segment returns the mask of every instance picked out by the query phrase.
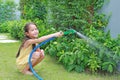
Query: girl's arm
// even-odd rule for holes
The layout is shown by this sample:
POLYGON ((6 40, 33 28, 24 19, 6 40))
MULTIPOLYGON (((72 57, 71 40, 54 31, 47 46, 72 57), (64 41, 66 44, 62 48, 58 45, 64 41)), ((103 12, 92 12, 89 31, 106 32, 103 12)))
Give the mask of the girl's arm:
POLYGON ((41 37, 37 39, 31 39, 27 40, 24 44, 24 47, 28 47, 29 45, 41 42, 48 39, 52 37, 59 37, 63 35, 63 32, 59 31, 61 32, 58 32, 44 36, 41 37))

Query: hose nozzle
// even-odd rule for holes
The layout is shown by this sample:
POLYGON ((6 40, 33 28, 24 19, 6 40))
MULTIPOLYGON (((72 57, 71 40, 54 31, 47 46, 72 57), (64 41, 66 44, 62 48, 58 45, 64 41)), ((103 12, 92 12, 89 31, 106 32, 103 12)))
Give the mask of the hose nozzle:
POLYGON ((65 30, 64 35, 65 35, 77 33, 76 32, 74 29, 71 29, 66 31, 65 30))

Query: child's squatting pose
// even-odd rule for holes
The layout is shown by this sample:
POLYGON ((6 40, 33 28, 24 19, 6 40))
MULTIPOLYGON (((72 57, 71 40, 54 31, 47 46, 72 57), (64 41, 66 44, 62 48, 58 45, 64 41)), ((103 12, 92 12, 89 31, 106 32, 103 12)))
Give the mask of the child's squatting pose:
MULTIPOLYGON (((60 31, 61 32, 58 32, 44 36, 43 36, 39 38, 38 37, 39 32, 37 28, 36 24, 32 23, 27 23, 24 28, 25 34, 25 38, 22 43, 16 56, 16 63, 17 67, 20 71, 21 72, 24 74, 32 75, 33 74, 30 70, 28 62, 28 60, 30 53, 35 46, 39 43, 52 37, 59 37, 63 35, 64 34, 60 31)), ((39 48, 33 53, 33 55, 31 61, 32 61, 32 65, 33 67, 37 65, 39 63, 44 59, 44 50, 43 50, 39 48)))

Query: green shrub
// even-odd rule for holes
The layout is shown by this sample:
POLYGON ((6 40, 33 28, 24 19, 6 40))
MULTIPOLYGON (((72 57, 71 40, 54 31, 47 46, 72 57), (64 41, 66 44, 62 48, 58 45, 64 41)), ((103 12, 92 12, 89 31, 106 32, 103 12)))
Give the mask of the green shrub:
POLYGON ((15 21, 6 21, 2 23, 1 22, 0 29, 0 33, 10 33, 11 28, 13 24, 15 21))
POLYGON ((120 51, 120 41, 119 37, 116 39, 112 39, 110 36, 109 31, 107 34, 103 33, 103 31, 98 30, 93 27, 90 27, 92 28, 88 31, 87 29, 86 31, 89 36, 87 41, 87 39, 80 39, 75 36, 70 35, 66 36, 61 39, 56 39, 58 40, 54 42, 47 46, 46 51, 52 56, 56 57, 58 60, 58 61, 62 63, 68 71, 70 71, 74 70, 78 72, 81 72, 87 70, 85 69, 89 70, 94 73, 97 71, 104 71, 112 73, 113 72, 117 70, 117 66, 119 61, 120 54, 119 49, 120 51))

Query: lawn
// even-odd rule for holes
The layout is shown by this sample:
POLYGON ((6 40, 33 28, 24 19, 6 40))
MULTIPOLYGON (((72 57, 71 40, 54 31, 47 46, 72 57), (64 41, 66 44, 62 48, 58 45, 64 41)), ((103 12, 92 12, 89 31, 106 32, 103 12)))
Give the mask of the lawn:
MULTIPOLYGON (((60 63, 56 63, 58 62, 53 58, 48 55, 46 55, 44 60, 38 65, 34 68, 34 69, 39 72, 37 73, 45 80, 120 80, 120 75, 116 74, 118 75, 110 75, 96 74, 84 73, 86 72, 82 73, 72 72, 67 72, 64 68, 60 63)), ((24 75, 19 72, 16 68, 15 63, 15 56, 17 51, 20 44, 20 42, 16 42, 18 43, 0 43, 0 58, 1 56, 0 61, 0 80, 37 80, 34 76, 24 75)))

